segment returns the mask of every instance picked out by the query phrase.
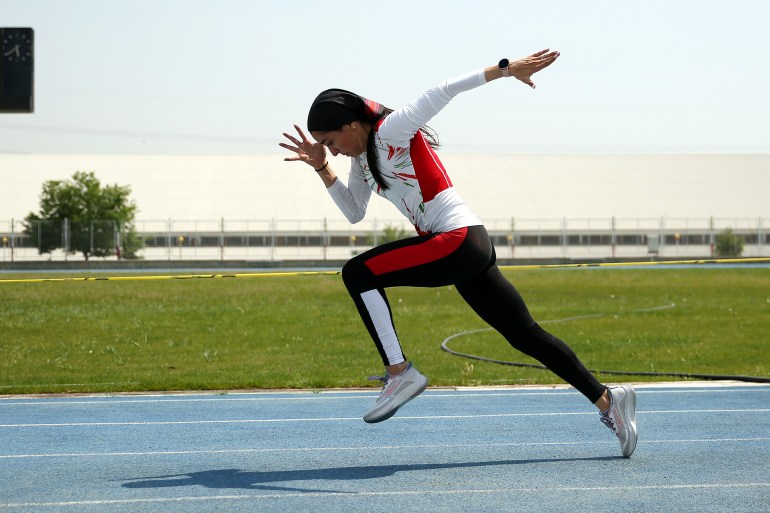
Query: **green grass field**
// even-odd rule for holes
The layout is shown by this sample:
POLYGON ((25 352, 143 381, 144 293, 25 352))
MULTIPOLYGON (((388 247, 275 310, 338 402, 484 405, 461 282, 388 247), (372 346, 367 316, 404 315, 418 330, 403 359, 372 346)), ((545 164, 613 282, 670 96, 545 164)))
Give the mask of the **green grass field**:
MULTIPOLYGON (((318 388, 372 386, 364 377, 382 372, 382 364, 338 276, 299 276, 207 280, 117 281, 0 284, 0 394, 172 390, 220 390, 258 388, 318 388)), ((567 342, 589 368, 638 371, 738 374, 770 377, 770 269, 763 268, 615 269, 513 270, 505 272, 524 297, 536 319, 543 321, 592 314, 605 316, 544 325, 567 342), (646 312, 633 311, 672 303, 675 308, 646 312)), ((430 378, 432 386, 560 383, 549 371, 509 367, 452 356, 440 349, 440 343, 451 334, 486 327, 450 287, 434 289, 396 288, 388 293, 405 352, 430 378)), ((482 332, 454 339, 450 345, 457 350, 503 360, 530 361, 494 332, 482 332)), ((604 381, 640 381, 653 378, 599 376, 604 381)))

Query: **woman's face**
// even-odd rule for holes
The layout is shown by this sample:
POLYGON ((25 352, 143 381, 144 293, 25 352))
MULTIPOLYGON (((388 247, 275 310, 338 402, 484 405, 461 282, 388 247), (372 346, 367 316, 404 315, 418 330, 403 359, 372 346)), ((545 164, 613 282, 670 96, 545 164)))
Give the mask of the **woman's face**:
POLYGON ((361 122, 354 122, 333 131, 312 131, 311 134, 314 139, 321 144, 327 147, 333 156, 340 154, 350 157, 354 157, 366 152, 368 133, 367 127, 361 122))

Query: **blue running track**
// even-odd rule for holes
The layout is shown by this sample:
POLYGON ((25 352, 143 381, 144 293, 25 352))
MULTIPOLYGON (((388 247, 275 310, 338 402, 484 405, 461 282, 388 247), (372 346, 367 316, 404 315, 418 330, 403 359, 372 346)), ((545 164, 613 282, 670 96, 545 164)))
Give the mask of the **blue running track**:
POLYGON ((646 511, 753 512, 770 511, 770 385, 688 383, 638 386, 639 443, 632 459, 622 459, 616 438, 599 421, 594 408, 572 388, 429 389, 385 423, 367 426, 360 418, 377 396, 376 390, 292 392, 0 398, 0 513, 11 512, 325 512, 397 511, 402 512, 514 512, 646 511))

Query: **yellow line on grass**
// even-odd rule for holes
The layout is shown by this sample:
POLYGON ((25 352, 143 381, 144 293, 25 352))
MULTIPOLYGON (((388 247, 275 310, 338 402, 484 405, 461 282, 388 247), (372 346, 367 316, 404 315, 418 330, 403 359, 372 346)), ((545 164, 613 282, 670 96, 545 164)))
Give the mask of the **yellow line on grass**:
MULTIPOLYGON (((0 284, 23 283, 72 282, 111 281, 147 281, 238 278, 294 277, 299 276, 332 276, 341 274, 340 270, 333 271, 304 271, 282 272, 239 273, 205 274, 118 276, 104 277, 100 276, 88 277, 44 278, 10 279, 0 279, 0 284)), ((770 262, 770 257, 755 257, 751 258, 727 259, 706 259, 667 261, 646 261, 591 263, 516 265, 499 266, 503 270, 554 269, 559 268, 623 267, 640 266, 675 265, 762 263, 770 262)))
POLYGON ((508 266, 500 266, 500 269, 533 269, 556 268, 576 268, 599 267, 618 267, 641 266, 672 265, 685 265, 718 264, 759 263, 770 262, 770 257, 751 257, 753 258, 711 259, 681 260, 673 261, 645 261, 623 262, 587 263, 559 264, 514 265, 508 266))
POLYGON ((213 279, 236 278, 277 277, 298 276, 340 275, 342 271, 321 271, 317 272, 273 272, 251 273, 213 274, 162 275, 123 276, 101 277, 82 277, 48 278, 10 279, 0 280, 0 284, 5 283, 33 283, 56 282, 76 282, 99 281, 141 281, 174 280, 213 279))

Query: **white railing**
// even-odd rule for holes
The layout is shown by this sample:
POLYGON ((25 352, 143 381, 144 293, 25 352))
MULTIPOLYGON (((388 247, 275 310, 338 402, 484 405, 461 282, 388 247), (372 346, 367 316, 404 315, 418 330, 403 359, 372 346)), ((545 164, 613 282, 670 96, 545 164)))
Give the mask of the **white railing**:
MULTIPOLYGON (((516 219, 488 219, 485 224, 494 241, 498 257, 507 259, 554 258, 578 259, 672 257, 708 258, 714 256, 716 236, 729 228, 744 241, 742 257, 761 257, 770 255, 770 218, 716 218, 710 217, 662 218, 516 219)), ((266 261, 301 260, 344 260, 384 241, 385 229, 408 236, 415 232, 405 220, 372 219, 353 225, 338 219, 297 219, 193 220, 176 219, 135 221, 130 229, 145 244, 134 257, 149 260, 241 260, 266 261)), ((128 231, 115 223, 93 222, 75 236, 69 223, 53 224, 50 230, 31 230, 20 220, 0 221, 0 262, 84 260, 83 254, 76 252, 75 240, 90 248, 93 255, 94 245, 115 246, 110 256, 92 258, 116 260, 118 248, 124 249, 128 231), (40 247, 51 252, 40 254, 40 247)))

